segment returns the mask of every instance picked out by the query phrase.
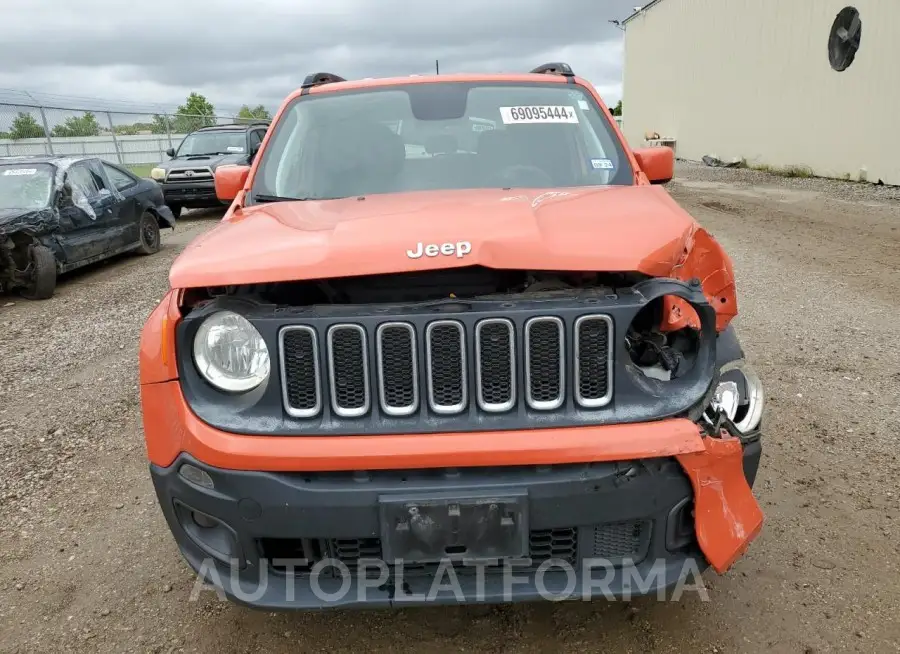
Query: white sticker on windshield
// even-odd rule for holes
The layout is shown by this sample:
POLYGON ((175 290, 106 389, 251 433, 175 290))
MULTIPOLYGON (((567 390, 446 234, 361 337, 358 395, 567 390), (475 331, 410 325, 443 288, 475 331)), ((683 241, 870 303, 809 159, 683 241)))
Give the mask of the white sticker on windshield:
POLYGON ((587 111, 591 109, 590 105, 587 101, 583 99, 579 99, 578 101, 578 105, 581 109, 587 111))
POLYGON ((519 106, 515 107, 499 107, 503 124, 526 124, 549 123, 579 123, 578 117, 573 106, 519 106))
POLYGON ((595 158, 591 160, 592 168, 596 170, 610 170, 614 169, 614 163, 609 159, 595 158))
POLYGON ((227 149, 228 152, 235 152, 237 153, 244 152, 244 148, 240 146, 228 146, 227 149))
POLYGON ((33 175, 37 173, 37 169, 8 169, 4 171, 3 176, 24 176, 33 175))

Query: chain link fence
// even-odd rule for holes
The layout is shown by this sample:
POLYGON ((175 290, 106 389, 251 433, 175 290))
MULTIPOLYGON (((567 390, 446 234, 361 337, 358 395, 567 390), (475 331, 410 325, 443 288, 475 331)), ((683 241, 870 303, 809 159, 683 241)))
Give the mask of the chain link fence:
POLYGON ((0 103, 0 156, 45 155, 68 156, 94 156, 125 166, 140 176, 148 176, 150 168, 167 159, 166 150, 171 147, 177 148, 182 139, 190 132, 201 127, 241 122, 237 115, 191 115, 168 113, 145 113, 114 111, 93 111, 36 105, 0 103))

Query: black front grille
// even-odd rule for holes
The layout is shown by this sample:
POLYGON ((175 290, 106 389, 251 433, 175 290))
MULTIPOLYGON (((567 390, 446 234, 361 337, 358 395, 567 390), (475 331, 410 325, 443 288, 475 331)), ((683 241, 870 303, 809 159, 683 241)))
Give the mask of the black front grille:
POLYGON ((557 318, 548 317, 533 319, 526 324, 526 355, 527 377, 526 386, 530 406, 534 408, 556 408, 563 402, 563 323, 557 318))
POLYGON ((567 321, 555 316, 535 316, 519 322, 499 317, 485 318, 466 324, 459 320, 404 321, 392 320, 363 326, 349 323, 292 326, 281 329, 281 352, 285 408, 293 418, 318 418, 327 405, 338 419, 361 418, 374 410, 387 417, 461 417, 472 411, 499 417, 525 407, 534 412, 558 411, 569 401, 568 408, 599 409, 611 401, 612 320, 604 314, 594 314, 567 321))
POLYGON ((582 317, 576 322, 575 331, 577 396, 580 402, 586 406, 599 405, 605 402, 609 387, 608 367, 609 351, 609 325, 603 317, 582 317))
POLYGON ((437 322, 429 326, 427 337, 427 372, 430 389, 429 396, 429 403, 432 409, 439 413, 458 412, 464 408, 466 397, 466 370, 464 332, 463 326, 453 322, 437 322))
POLYGON ((329 357, 331 380, 332 403, 335 413, 347 417, 364 414, 368 410, 369 398, 368 362, 367 358, 365 333, 361 327, 353 325, 338 325, 329 329, 329 357))
POLYGON ((282 356, 283 374, 285 378, 285 396, 286 404, 292 414, 299 417, 317 415, 321 406, 321 399, 319 387, 319 367, 315 333, 310 327, 297 327, 284 330, 282 334, 282 356))
POLYGON ((476 339, 478 400, 480 408, 490 411, 503 411, 512 408, 514 400, 515 370, 514 329, 512 323, 503 319, 481 321, 477 328, 476 339))
POLYGON ((415 411, 418 401, 418 379, 416 367, 416 356, 415 333, 411 326, 404 324, 387 324, 379 327, 378 338, 379 389, 381 393, 382 409, 391 415, 407 415, 415 411))

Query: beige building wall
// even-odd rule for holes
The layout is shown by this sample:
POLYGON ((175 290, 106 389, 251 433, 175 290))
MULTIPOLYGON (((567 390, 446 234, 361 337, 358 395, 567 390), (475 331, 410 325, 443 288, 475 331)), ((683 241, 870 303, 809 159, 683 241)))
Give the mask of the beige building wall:
POLYGON ((645 131, 677 139, 676 156, 695 161, 710 153, 726 160, 743 157, 750 163, 778 166, 808 166, 819 176, 859 178, 861 169, 866 169, 868 181, 900 185, 900 0, 661 0, 626 22, 623 104, 624 132, 632 147, 643 147, 645 131), (836 14, 850 4, 858 9, 863 28, 856 59, 844 72, 833 71, 828 58, 828 40, 836 14))

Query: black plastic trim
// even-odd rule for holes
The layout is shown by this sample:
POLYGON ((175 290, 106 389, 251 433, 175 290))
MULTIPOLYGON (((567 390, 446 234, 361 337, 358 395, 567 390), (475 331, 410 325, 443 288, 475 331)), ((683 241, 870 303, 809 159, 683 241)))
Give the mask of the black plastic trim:
MULTIPOLYGON (((653 279, 609 295, 585 294, 560 300, 536 300, 523 296, 508 300, 457 300, 405 305, 329 305, 301 308, 279 307, 223 296, 190 313, 178 325, 176 335, 177 356, 182 392, 195 414, 206 423, 223 431, 251 435, 333 435, 460 432, 584 426, 638 422, 684 415, 697 420, 714 389, 718 376, 715 314, 699 287, 672 279, 653 279), (524 352, 524 323, 535 316, 558 316, 565 322, 567 342, 573 342, 573 324, 579 316, 606 313, 613 321, 612 399, 606 406, 589 409, 578 406, 570 392, 562 406, 552 411, 531 409, 520 395, 517 405, 505 414, 489 414, 479 410, 473 400, 460 415, 440 415, 429 409, 426 402, 411 417, 385 415, 378 402, 371 402, 366 415, 349 419, 336 416, 327 401, 316 418, 289 417, 284 407, 281 372, 278 360, 278 334, 283 328, 300 324, 312 326, 322 344, 329 325, 350 320, 363 328, 372 344, 379 324, 398 321, 412 323, 421 335, 434 320, 459 320, 469 332, 480 318, 503 316, 514 324, 517 351, 524 352), (221 393, 202 379, 191 361, 192 341, 204 317, 224 308, 241 313, 259 329, 273 358, 272 372, 264 385, 252 393, 238 395, 221 393), (678 379, 663 382, 646 376, 632 364, 625 345, 626 328, 645 304, 666 294, 681 297, 693 305, 701 319, 701 346, 691 369, 678 379)), ((376 348, 368 348, 370 388, 377 388, 376 348)), ((572 382, 574 347, 566 347, 567 388, 572 382)), ((516 386, 524 389, 524 365, 516 365, 516 386)), ((319 369, 327 374, 326 348, 319 348, 319 369)), ((475 361, 474 338, 467 339, 467 361, 475 361)), ((427 398, 427 374, 419 377, 420 397, 427 398)), ((467 367, 469 388, 475 388, 475 367, 467 367)), ((427 371, 424 349, 420 347, 419 370, 427 371)))

